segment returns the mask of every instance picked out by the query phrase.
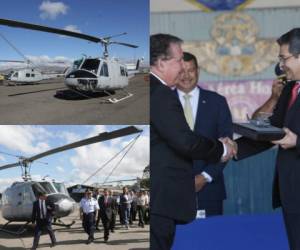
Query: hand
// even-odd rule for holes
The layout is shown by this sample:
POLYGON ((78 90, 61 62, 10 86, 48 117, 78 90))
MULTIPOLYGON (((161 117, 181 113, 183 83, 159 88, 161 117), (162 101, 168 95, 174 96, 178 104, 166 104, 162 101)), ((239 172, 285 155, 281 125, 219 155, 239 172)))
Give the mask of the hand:
POLYGON ((280 146, 284 149, 288 149, 296 146, 297 140, 297 135, 287 128, 283 128, 286 134, 285 135, 282 139, 276 141, 272 141, 272 143, 273 143, 280 146))
POLYGON ((282 90, 284 86, 284 84, 283 84, 281 79, 277 79, 273 81, 272 87, 272 91, 271 98, 278 100, 279 96, 280 97, 282 90))
POLYGON ((225 138, 219 138, 219 142, 220 140, 226 148, 227 152, 227 154, 221 158, 221 162, 226 162, 230 160, 233 157, 237 155, 238 147, 236 142, 227 137, 225 138))
POLYGON ((199 174, 195 176, 195 192, 199 192, 205 185, 207 182, 204 176, 200 174, 199 174))

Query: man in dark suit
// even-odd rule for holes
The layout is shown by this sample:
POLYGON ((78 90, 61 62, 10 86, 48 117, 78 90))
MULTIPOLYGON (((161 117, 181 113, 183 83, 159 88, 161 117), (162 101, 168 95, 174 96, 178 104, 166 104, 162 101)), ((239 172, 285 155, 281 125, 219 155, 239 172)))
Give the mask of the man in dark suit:
POLYGON ((112 221, 114 205, 115 205, 113 198, 110 195, 109 197, 109 193, 108 189, 105 188, 103 192, 105 194, 98 199, 100 211, 100 217, 103 225, 104 231, 104 241, 107 242, 109 237, 109 235, 110 225, 112 221))
POLYGON ((115 196, 114 198, 114 194, 112 190, 109 190, 109 195, 112 199, 112 219, 110 225, 110 230, 113 234, 115 229, 116 218, 118 211, 118 206, 115 196))
MULTIPOLYGON (((202 134, 212 139, 217 139, 221 137, 228 137, 232 138, 233 131, 231 115, 226 99, 222 96, 214 92, 202 89, 197 85, 199 77, 199 72, 197 60, 195 56, 187 52, 184 52, 183 61, 183 71, 177 85, 177 95, 183 107, 185 116, 191 129, 197 134, 201 135, 202 134), (187 105, 191 105, 191 117, 190 117, 187 109, 187 105)), ((197 209, 203 218, 205 217, 223 214, 223 201, 226 197, 223 170, 225 166, 225 163, 216 163, 214 164, 199 160, 194 162, 194 168, 197 184, 197 209)))
POLYGON ((150 82, 150 129, 151 133, 150 148, 150 172, 151 176, 150 223, 150 249, 159 250, 170 249, 173 242, 176 224, 190 222, 195 218, 196 212, 195 180, 193 172, 193 159, 200 159, 213 162, 218 162, 222 159, 227 160, 235 154, 235 149, 228 143, 228 139, 222 143, 217 140, 211 140, 205 137, 197 135, 191 131, 185 119, 181 105, 172 88, 175 84, 182 69, 182 63, 183 53, 181 47, 182 42, 179 38, 165 34, 158 34, 150 36, 150 63, 151 67, 150 82))
POLYGON ((41 192, 38 196, 38 200, 37 200, 33 203, 32 218, 32 223, 35 224, 34 240, 33 243, 32 250, 34 250, 38 247, 40 236, 42 232, 43 229, 46 229, 50 237, 51 241, 51 247, 54 247, 56 244, 56 239, 54 233, 52 229, 52 219, 54 212, 54 208, 55 210, 54 204, 51 203, 46 200, 46 194, 41 192))
MULTIPOLYGON (((272 125, 280 128, 285 127, 286 135, 283 139, 276 142, 275 143, 280 145, 277 156, 276 163, 273 187, 273 208, 281 206, 290 247, 291 250, 300 250, 300 197, 299 193, 300 187, 300 143, 299 139, 300 131, 300 100, 298 94, 300 75, 300 28, 295 28, 280 37, 277 41, 280 47, 279 59, 280 65, 286 74, 286 76, 289 81, 283 89, 273 112, 273 115, 269 118, 272 125)), ((239 160, 254 154, 259 153, 273 146, 273 144, 266 142, 256 142, 243 137, 237 140, 239 151, 237 156, 239 160)), ((264 108, 259 111, 270 111, 273 109, 269 106, 264 108)))

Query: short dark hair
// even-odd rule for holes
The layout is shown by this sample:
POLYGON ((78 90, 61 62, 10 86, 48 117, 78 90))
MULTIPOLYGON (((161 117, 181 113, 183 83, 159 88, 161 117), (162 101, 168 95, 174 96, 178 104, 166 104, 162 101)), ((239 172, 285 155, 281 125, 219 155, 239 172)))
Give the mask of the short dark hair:
POLYGON ((194 55, 188 52, 183 52, 183 60, 186 62, 193 61, 196 67, 197 68, 198 68, 198 64, 197 59, 194 55))
POLYGON ((38 193, 38 197, 45 196, 46 196, 46 192, 41 191, 38 193))
POLYGON ((170 52, 169 47, 170 49, 170 44, 174 43, 181 44, 183 41, 179 38, 175 36, 168 34, 155 34, 150 36, 150 64, 151 66, 155 65, 158 59, 164 57, 162 58, 166 58, 170 57, 170 52))
POLYGON ((277 39, 277 43, 281 46, 282 45, 289 45, 289 51, 292 55, 297 56, 300 54, 300 28, 295 28, 291 30, 284 34, 280 37, 277 39))

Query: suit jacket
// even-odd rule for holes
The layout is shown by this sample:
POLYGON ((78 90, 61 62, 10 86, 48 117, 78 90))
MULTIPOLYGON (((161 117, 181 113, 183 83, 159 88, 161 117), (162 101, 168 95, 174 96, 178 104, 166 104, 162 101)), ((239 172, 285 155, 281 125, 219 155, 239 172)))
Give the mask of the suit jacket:
POLYGON ((106 205, 105 202, 104 196, 101 196, 98 201, 99 206, 100 210, 100 216, 102 219, 106 219, 111 220, 112 218, 113 212, 114 207, 115 209, 115 203, 113 198, 112 197, 108 197, 108 200, 106 205))
POLYGON ((202 136, 198 136, 190 130, 184 116, 182 107, 175 93, 169 87, 164 85, 155 76, 150 75, 150 170, 151 200, 150 198, 151 213, 171 218, 181 222, 187 222, 191 221, 195 218, 196 210, 196 199, 194 182, 193 163, 193 159, 201 159, 213 162, 218 162, 223 152, 223 145, 218 141, 214 141, 202 136))
MULTIPOLYGON (((299 96, 294 104, 288 110, 288 105, 291 94, 292 87, 294 86, 295 82, 289 82, 284 88, 272 115, 270 121, 272 125, 281 128, 286 127, 298 135, 297 147, 289 149, 283 149, 279 147, 276 160, 275 172, 273 186, 273 206, 274 208, 282 206, 287 213, 300 213, 300 197, 299 193, 300 187, 300 112, 300 98, 299 96)), ((260 152, 273 146, 273 144, 266 142, 256 142, 243 137, 237 140, 239 149, 238 155, 238 159, 242 159, 249 156, 260 152)))
MULTIPOLYGON (((230 111, 227 103, 225 98, 217 93, 200 88, 200 92, 195 123, 194 132, 201 135, 202 134, 208 137, 208 138, 217 139, 221 137, 228 137, 232 138, 233 132, 232 120, 230 111)), ((225 185, 224 180, 223 170, 226 164, 220 163, 210 164, 202 160, 194 161, 194 168, 195 174, 200 174, 204 171, 210 175, 213 179, 213 181, 204 186, 204 188, 199 192, 197 194, 198 201, 205 200, 224 200, 226 197, 225 185)))
POLYGON ((32 223, 36 223, 35 222, 38 224, 46 222, 51 222, 52 218, 54 214, 55 206, 54 204, 46 200, 46 219, 41 219, 40 214, 41 214, 40 211, 39 200, 37 200, 33 203, 32 218, 32 223))

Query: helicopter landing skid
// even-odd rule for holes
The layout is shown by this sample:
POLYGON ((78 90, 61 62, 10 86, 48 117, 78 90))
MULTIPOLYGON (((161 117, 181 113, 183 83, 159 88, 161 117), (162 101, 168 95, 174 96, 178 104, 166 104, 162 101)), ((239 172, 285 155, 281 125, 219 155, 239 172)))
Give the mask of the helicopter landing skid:
POLYGON ((72 223, 67 224, 62 221, 63 220, 58 219, 55 221, 53 221, 52 225, 61 226, 69 228, 76 223, 75 222, 75 221, 70 222, 72 223))
POLYGON ((26 229, 27 225, 31 222, 30 221, 25 223, 24 225, 20 226, 20 227, 17 231, 13 231, 5 229, 7 226, 8 225, 12 222, 10 221, 8 222, 0 228, 0 231, 11 234, 16 235, 20 235, 24 233, 27 229, 27 227, 26 229))
MULTIPOLYGON (((123 91, 124 95, 123 97, 119 98, 117 98, 113 97, 106 100, 106 102, 113 103, 113 104, 126 99, 131 97, 132 95, 133 97, 133 94, 123 89, 119 90, 122 91, 123 91)), ((107 91, 104 90, 104 93, 110 96, 114 96, 112 94, 107 91)))

